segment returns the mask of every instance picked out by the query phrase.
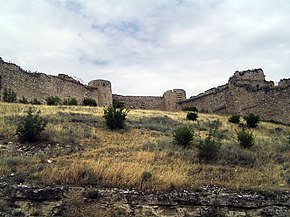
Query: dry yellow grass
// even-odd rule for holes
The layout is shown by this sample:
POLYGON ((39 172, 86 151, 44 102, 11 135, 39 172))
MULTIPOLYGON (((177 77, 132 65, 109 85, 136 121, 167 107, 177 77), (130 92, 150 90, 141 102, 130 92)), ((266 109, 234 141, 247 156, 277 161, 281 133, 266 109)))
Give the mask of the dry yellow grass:
MULTIPOLYGON (((287 147, 287 137, 290 131, 290 127, 276 124, 262 122, 257 129, 253 129, 257 144, 249 152, 251 156, 255 156, 255 163, 249 165, 229 164, 222 160, 212 164, 206 164, 198 161, 196 148, 183 149, 174 144, 171 131, 177 126, 183 124, 190 124, 195 132, 195 138, 204 138, 208 132, 208 126, 211 121, 218 119, 223 123, 219 130, 224 133, 225 137, 222 141, 222 147, 237 146, 236 135, 239 126, 227 122, 228 116, 223 116, 212 114, 198 114, 199 123, 186 121, 186 112, 172 112, 133 110, 128 114, 128 122, 126 130, 111 131, 106 128, 102 119, 103 108, 70 106, 35 106, 50 120, 45 133, 49 135, 49 141, 54 147, 57 143, 66 148, 67 144, 71 147, 81 145, 81 149, 73 152, 57 154, 49 153, 35 153, 33 157, 15 163, 15 171, 28 171, 36 182, 51 184, 92 185, 96 184, 109 187, 132 188, 147 190, 191 189, 204 185, 217 185, 232 188, 246 188, 284 190, 289 188, 289 161, 290 153, 287 147), (145 179, 141 177, 144 172, 152 173, 152 177, 145 179), (47 163, 48 158, 53 163, 47 163)), ((15 133, 16 122, 10 121, 24 115, 30 105, 0 103, 0 135, 3 141, 12 140, 15 133)), ((8 166, 7 157, 2 154, 0 164, 0 174, 7 174, 11 172, 8 166)))

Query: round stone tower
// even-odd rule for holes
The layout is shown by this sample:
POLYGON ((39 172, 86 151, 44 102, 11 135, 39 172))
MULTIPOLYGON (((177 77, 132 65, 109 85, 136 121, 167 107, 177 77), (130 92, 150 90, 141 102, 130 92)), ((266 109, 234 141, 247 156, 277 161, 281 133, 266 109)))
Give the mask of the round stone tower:
POLYGON ((164 102, 164 106, 166 111, 177 111, 181 109, 180 106, 180 104, 178 102, 186 99, 186 92, 182 89, 172 89, 174 90, 169 90, 164 93, 163 96, 164 102))
POLYGON ((88 86, 94 88, 98 90, 98 106, 107 106, 112 104, 112 93, 111 82, 106 80, 93 80, 88 83, 88 86))

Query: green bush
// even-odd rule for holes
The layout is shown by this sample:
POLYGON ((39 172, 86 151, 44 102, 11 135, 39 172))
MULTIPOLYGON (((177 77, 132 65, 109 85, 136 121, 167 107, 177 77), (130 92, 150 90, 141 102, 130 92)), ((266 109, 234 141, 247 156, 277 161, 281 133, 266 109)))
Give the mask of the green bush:
POLYGON ((178 144, 184 147, 187 147, 193 139, 194 138, 194 134, 192 130, 189 126, 185 125, 184 125, 180 127, 176 128, 173 135, 174 139, 177 143, 178 144))
POLYGON ((100 197, 100 193, 98 189, 94 188, 90 188, 88 189, 84 192, 84 196, 87 198, 92 199, 98 199, 100 197))
POLYGON ((47 105, 57 105, 61 104, 61 99, 57 96, 51 96, 46 98, 47 105))
POLYGON ((16 92, 9 87, 10 88, 4 88, 3 95, 3 101, 6 102, 12 103, 17 101, 17 96, 16 92))
POLYGON ((73 105, 71 106, 75 105, 78 105, 78 103, 76 99, 77 98, 67 98, 69 99, 65 99, 63 102, 63 105, 73 105))
POLYGON ((31 104, 36 105, 40 105, 42 103, 40 101, 35 98, 31 101, 31 104))
POLYGON ((83 105, 86 106, 97 106, 96 100, 95 99, 86 97, 86 98, 83 99, 83 105))
POLYGON ((106 123, 107 127, 112 130, 118 129, 122 129, 125 127, 125 123, 126 117, 129 111, 130 110, 125 110, 122 108, 117 108, 114 104, 109 106, 104 109, 104 116, 106 123))
POLYGON ((217 160, 221 144, 219 140, 216 140, 210 136, 208 136, 204 139, 206 140, 201 140, 199 144, 197 145, 198 151, 198 156, 200 160, 207 162, 211 162, 217 160))
POLYGON ((120 100, 113 99, 113 106, 114 104, 116 108, 124 108, 124 102, 118 101, 120 100))
POLYGON ((228 121, 231 123, 239 124, 240 122, 240 115, 233 115, 229 117, 228 121))
POLYGON ((198 116, 197 112, 188 112, 186 118, 188 119, 186 120, 196 121, 198 116))
POLYGON ((240 146, 244 148, 248 148, 252 147, 255 143, 255 141, 253 133, 249 131, 244 130, 246 129, 241 129, 243 130, 237 132, 237 136, 240 146))
POLYGON ((152 174, 151 172, 145 171, 141 174, 141 180, 143 181, 147 181, 151 179, 153 175, 152 174))
POLYGON ((25 104, 29 104, 28 103, 27 97, 26 99, 23 95, 22 97, 19 101, 19 103, 25 104))
POLYGON ((27 116, 18 124, 16 133, 21 141, 24 142, 34 142, 38 140, 40 136, 40 134, 45 128, 47 124, 47 120, 40 116, 40 113, 42 112, 39 111, 34 114, 32 107, 30 107, 27 112, 27 116))
POLYGON ((257 127, 260 120, 259 116, 257 115, 253 115, 255 114, 251 113, 246 116, 244 118, 246 122, 248 127, 251 128, 255 128, 257 127))

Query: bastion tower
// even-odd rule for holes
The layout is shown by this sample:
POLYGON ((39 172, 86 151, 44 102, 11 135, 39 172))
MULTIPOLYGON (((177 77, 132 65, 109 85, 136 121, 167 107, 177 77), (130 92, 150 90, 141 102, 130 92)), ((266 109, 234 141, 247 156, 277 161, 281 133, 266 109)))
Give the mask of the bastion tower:
POLYGON ((88 83, 88 85, 89 87, 97 90, 98 96, 98 105, 101 106, 107 106, 112 104, 112 92, 111 83, 110 81, 98 79, 99 80, 93 80, 88 83))

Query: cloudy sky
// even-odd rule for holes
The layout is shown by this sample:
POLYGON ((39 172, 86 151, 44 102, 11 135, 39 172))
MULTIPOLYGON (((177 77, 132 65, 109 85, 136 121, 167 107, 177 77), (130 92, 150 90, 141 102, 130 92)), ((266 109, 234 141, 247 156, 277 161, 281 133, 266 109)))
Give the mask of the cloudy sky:
POLYGON ((55 75, 63 73, 80 78, 85 83, 93 79, 101 78, 111 80, 114 93, 129 95, 161 95, 167 90, 175 88, 182 88, 186 90, 188 97, 197 94, 215 86, 225 84, 234 71, 256 68, 262 68, 266 75, 266 79, 278 82, 282 77, 290 77, 290 0, 284 0, 10 0, 0 0, 0 55, 4 60, 13 62, 27 70, 44 72, 55 75))

